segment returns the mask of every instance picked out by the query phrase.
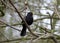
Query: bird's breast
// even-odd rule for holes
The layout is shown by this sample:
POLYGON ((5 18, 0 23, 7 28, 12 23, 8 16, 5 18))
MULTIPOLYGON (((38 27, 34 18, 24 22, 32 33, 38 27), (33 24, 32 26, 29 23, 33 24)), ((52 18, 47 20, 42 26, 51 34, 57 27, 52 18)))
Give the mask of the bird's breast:
POLYGON ((25 19, 27 20, 26 21, 28 25, 31 25, 33 22, 33 17, 29 17, 25 19))

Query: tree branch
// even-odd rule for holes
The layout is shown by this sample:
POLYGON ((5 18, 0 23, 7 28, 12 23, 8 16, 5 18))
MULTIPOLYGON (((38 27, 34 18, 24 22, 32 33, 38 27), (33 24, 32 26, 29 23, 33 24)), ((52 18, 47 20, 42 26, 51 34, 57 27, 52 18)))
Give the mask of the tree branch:
POLYGON ((31 40, 31 38, 33 42, 36 42, 36 40, 40 40, 41 39, 42 40, 51 39, 56 43, 58 43, 56 39, 60 39, 59 37, 56 38, 52 36, 49 34, 50 35, 46 34, 44 35, 37 37, 39 38, 34 37, 30 37, 22 38, 12 39, 1 41, 0 42, 1 43, 7 42, 18 41, 23 41, 23 39, 26 40, 31 40))
POLYGON ((1 22, 7 26, 11 27, 12 28, 15 30, 19 31, 20 32, 22 30, 19 30, 5 23, 0 19, 0 23, 1 22))
POLYGON ((58 43, 57 39, 53 36, 50 36, 51 39, 56 43, 58 43))
POLYGON ((21 19, 23 20, 27 27, 31 34, 37 37, 39 37, 37 35, 33 33, 28 25, 25 20, 21 15, 19 11, 17 9, 13 4, 11 0, 9 0, 9 2, 13 7, 16 11, 21 19))

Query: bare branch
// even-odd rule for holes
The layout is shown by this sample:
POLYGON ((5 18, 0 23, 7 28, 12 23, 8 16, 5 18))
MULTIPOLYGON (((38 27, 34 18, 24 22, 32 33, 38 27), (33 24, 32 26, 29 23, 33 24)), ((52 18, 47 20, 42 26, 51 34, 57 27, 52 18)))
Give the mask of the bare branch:
POLYGON ((27 27, 31 34, 37 37, 39 37, 37 35, 33 33, 28 25, 25 20, 21 15, 19 11, 17 9, 13 4, 11 0, 9 0, 9 2, 13 7, 16 11, 21 19, 23 20, 27 27))
POLYGON ((20 32, 22 30, 19 30, 5 23, 0 19, 0 22, 4 23, 5 25, 10 27, 14 29, 15 30, 19 31, 20 32))
POLYGON ((53 36, 49 37, 56 43, 58 43, 57 39, 53 36))

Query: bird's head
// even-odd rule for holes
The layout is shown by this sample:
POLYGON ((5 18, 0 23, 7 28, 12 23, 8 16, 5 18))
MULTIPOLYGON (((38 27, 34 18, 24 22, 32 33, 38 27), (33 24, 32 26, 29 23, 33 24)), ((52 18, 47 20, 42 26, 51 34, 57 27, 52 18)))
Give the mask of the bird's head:
POLYGON ((32 12, 28 12, 27 16, 33 16, 33 13, 32 12))

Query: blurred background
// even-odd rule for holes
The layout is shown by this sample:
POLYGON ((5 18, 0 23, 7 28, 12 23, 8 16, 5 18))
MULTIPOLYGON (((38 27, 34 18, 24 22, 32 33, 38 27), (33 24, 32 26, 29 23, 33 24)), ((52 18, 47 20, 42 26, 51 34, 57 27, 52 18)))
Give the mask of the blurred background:
MULTIPOLYGON (((21 14, 22 16, 23 17, 27 15, 27 13, 31 11, 32 13, 33 11, 33 17, 34 21, 32 25, 30 27, 33 32, 34 33, 40 36, 42 36, 47 33, 49 32, 47 32, 43 29, 45 28, 50 32, 53 34, 54 34, 54 35, 57 39, 59 43, 60 41, 60 0, 11 0, 12 2, 21 14), (24 10, 23 11, 24 8, 28 8, 24 10)), ((34 37, 28 30, 27 28, 27 35, 25 36, 28 36, 24 38, 23 36, 21 39, 20 32, 21 32, 22 28, 21 22, 22 20, 19 16, 18 14, 13 7, 9 2, 9 0, 0 0, 0 42, 2 43, 53 43, 55 42, 48 38, 45 38, 45 35, 42 39, 36 40, 35 41, 35 42, 32 41, 35 39, 31 39, 34 37), (19 29, 20 31, 18 31, 19 29)), ((46 36, 51 35, 49 34, 46 36)))

